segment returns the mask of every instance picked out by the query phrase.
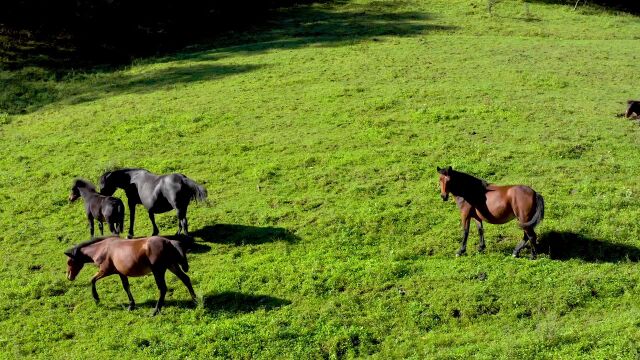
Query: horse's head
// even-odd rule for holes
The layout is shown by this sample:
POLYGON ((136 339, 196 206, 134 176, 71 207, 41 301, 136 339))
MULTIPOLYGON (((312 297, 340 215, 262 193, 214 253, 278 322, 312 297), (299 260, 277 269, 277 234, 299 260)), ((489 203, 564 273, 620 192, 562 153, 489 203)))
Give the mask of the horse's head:
POLYGON ((82 258, 79 254, 80 252, 78 248, 73 248, 65 251, 65 255, 67 255, 67 277, 70 281, 74 280, 83 267, 85 263, 82 258))
POLYGON ((73 185, 72 185, 70 194, 68 200, 71 202, 73 202, 78 199, 81 195, 79 189, 78 182, 76 181, 75 180, 73 185))
POLYGON ((100 194, 107 196, 110 196, 114 194, 117 188, 117 184, 114 182, 115 178, 114 173, 110 171, 103 174, 100 178, 99 184, 100 188, 100 194))
POLYGON ((437 170, 439 174, 439 181, 441 190, 441 194, 440 194, 443 201, 447 201, 450 191, 450 182, 451 178, 450 173, 452 169, 452 167, 450 166, 446 168, 441 168, 437 167, 437 170))

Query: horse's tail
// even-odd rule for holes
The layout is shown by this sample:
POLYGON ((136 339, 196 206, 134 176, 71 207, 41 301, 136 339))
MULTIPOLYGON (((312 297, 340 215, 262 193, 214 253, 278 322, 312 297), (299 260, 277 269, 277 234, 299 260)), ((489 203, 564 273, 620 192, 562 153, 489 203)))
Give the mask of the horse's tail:
POLYGON ((185 251, 180 241, 172 240, 170 240, 170 242, 174 247, 177 251, 179 256, 179 263, 181 267, 184 272, 188 272, 189 268, 189 267, 185 251))
POLYGON ((207 197, 207 191, 203 186, 198 184, 194 181, 184 176, 184 182, 192 191, 192 195, 191 199, 193 199, 197 201, 204 201, 207 197))
POLYGON ((541 223, 544 218, 544 200, 542 195, 538 193, 536 193, 536 210, 534 216, 529 222, 519 225, 523 228, 527 227, 531 227, 535 228, 537 225, 541 223))

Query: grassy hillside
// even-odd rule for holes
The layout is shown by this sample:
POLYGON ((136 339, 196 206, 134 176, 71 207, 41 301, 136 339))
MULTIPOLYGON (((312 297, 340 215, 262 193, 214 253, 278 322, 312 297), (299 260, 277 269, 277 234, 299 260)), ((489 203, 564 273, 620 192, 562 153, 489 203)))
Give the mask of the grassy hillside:
MULTIPOLYGON (((571 7, 534 3, 527 13, 520 1, 499 2, 489 17, 485 1, 363 1, 283 9, 269 25, 251 33, 231 34, 214 48, 141 61, 123 69, 61 74, 35 68, 0 72, 0 208, 0 358, 94 358, 96 354, 121 358, 345 358, 373 356, 379 358, 637 358, 640 351, 639 261, 640 249, 639 127, 636 123, 614 116, 623 110, 625 99, 640 96, 637 84, 639 18, 585 6, 574 12, 571 7), (152 277, 130 279, 138 309, 126 312, 127 297, 116 276, 97 282, 102 304, 92 303, 89 281, 95 270, 87 266, 75 282, 66 281, 64 249, 89 238, 82 205, 67 203, 68 190, 77 175, 95 182, 106 167, 139 166, 157 173, 181 172, 208 187, 210 201, 189 207, 190 225, 198 244, 189 255, 191 279, 202 304, 192 307, 186 288, 168 273, 169 299, 160 317, 149 317, 158 293, 152 277), (522 235, 515 223, 486 226, 487 252, 476 254, 477 234, 472 229, 468 257, 454 258, 461 232, 456 206, 440 199, 435 167, 447 165, 493 182, 528 184, 546 197, 546 219, 540 227, 542 256, 536 261, 509 256, 522 235)), ((156 216, 162 234, 174 234, 177 224, 174 212, 156 216)), ((136 235, 149 235, 152 228, 142 207, 137 208, 136 235)))

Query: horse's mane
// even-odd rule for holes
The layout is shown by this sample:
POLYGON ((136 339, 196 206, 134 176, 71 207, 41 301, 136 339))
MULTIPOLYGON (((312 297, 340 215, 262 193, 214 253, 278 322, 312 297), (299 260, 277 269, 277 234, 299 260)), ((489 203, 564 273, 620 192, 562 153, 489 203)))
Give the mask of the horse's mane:
POLYGON ((85 247, 102 241, 109 238, 114 237, 112 236, 100 236, 102 237, 97 237, 74 246, 70 249, 66 251, 64 253, 73 258, 78 258, 80 253, 80 257, 81 256, 85 258, 89 258, 88 257, 80 252, 80 250, 81 249, 85 247))
POLYGON ((95 186, 90 182, 86 180, 79 178, 78 178, 74 180, 74 182, 73 187, 82 188, 86 188, 95 192, 97 191, 95 186))
POLYGON ((485 193, 489 184, 487 181, 481 179, 468 174, 451 169, 448 174, 453 181, 452 185, 461 193, 478 192, 485 193))
POLYGON ((101 176, 99 180, 99 185, 100 183, 101 188, 105 186, 106 178, 110 175, 124 173, 132 171, 143 171, 148 172, 148 170, 140 168, 113 168, 105 171, 101 176))

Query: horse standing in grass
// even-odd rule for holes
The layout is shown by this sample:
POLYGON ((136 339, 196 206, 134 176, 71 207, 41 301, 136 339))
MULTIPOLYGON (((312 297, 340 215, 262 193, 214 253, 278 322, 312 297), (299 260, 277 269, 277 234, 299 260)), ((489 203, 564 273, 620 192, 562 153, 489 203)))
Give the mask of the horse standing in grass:
POLYGON ((125 210, 123 202, 119 199, 114 197, 101 195, 96 190, 93 184, 85 180, 77 179, 73 183, 69 197, 69 201, 73 202, 80 197, 83 197, 87 218, 89 222, 91 239, 94 237, 94 219, 98 220, 98 224, 101 235, 104 235, 102 223, 106 221, 112 234, 118 235, 123 229, 125 210))
POLYGON ((128 276, 142 276, 152 272, 160 292, 160 296, 154 310, 153 315, 158 314, 163 306, 167 288, 165 280, 165 273, 167 269, 176 275, 186 286, 193 300, 197 302, 196 296, 191 284, 190 278, 185 273, 189 268, 186 256, 179 242, 156 236, 131 240, 125 240, 114 237, 98 238, 78 245, 64 252, 68 256, 67 265, 67 278, 73 281, 86 263, 94 263, 99 267, 99 271, 92 277, 92 294, 95 301, 99 303, 99 297, 96 288, 96 281, 110 275, 118 274, 130 301, 128 309, 131 310, 135 308, 135 302, 129 287, 128 276))
POLYGON ((130 224, 128 237, 133 238, 134 230, 135 210, 136 204, 142 204, 148 211, 149 217, 153 227, 153 237, 159 233, 154 214, 161 213, 176 209, 179 222, 177 236, 184 230, 184 235, 189 236, 188 232, 187 209, 189 202, 193 199, 198 201, 206 199, 207 195, 206 189, 184 175, 175 173, 166 175, 156 175, 144 169, 121 169, 104 173, 100 179, 101 195, 112 195, 118 187, 123 189, 127 196, 130 215, 130 224))
POLYGON ((490 184, 485 181, 464 173, 456 171, 450 167, 442 169, 438 167, 442 201, 447 201, 449 193, 453 194, 460 210, 463 229, 463 236, 460 249, 456 253, 457 257, 466 253, 466 246, 471 219, 475 220, 480 238, 478 250, 483 253, 485 246, 482 220, 492 224, 503 224, 515 218, 519 220, 519 226, 524 230, 524 236, 521 242, 514 249, 513 256, 517 257, 522 249, 526 246, 528 240, 530 244, 532 260, 536 257, 536 234, 533 229, 544 219, 544 198, 529 187, 523 185, 501 186, 490 184))

